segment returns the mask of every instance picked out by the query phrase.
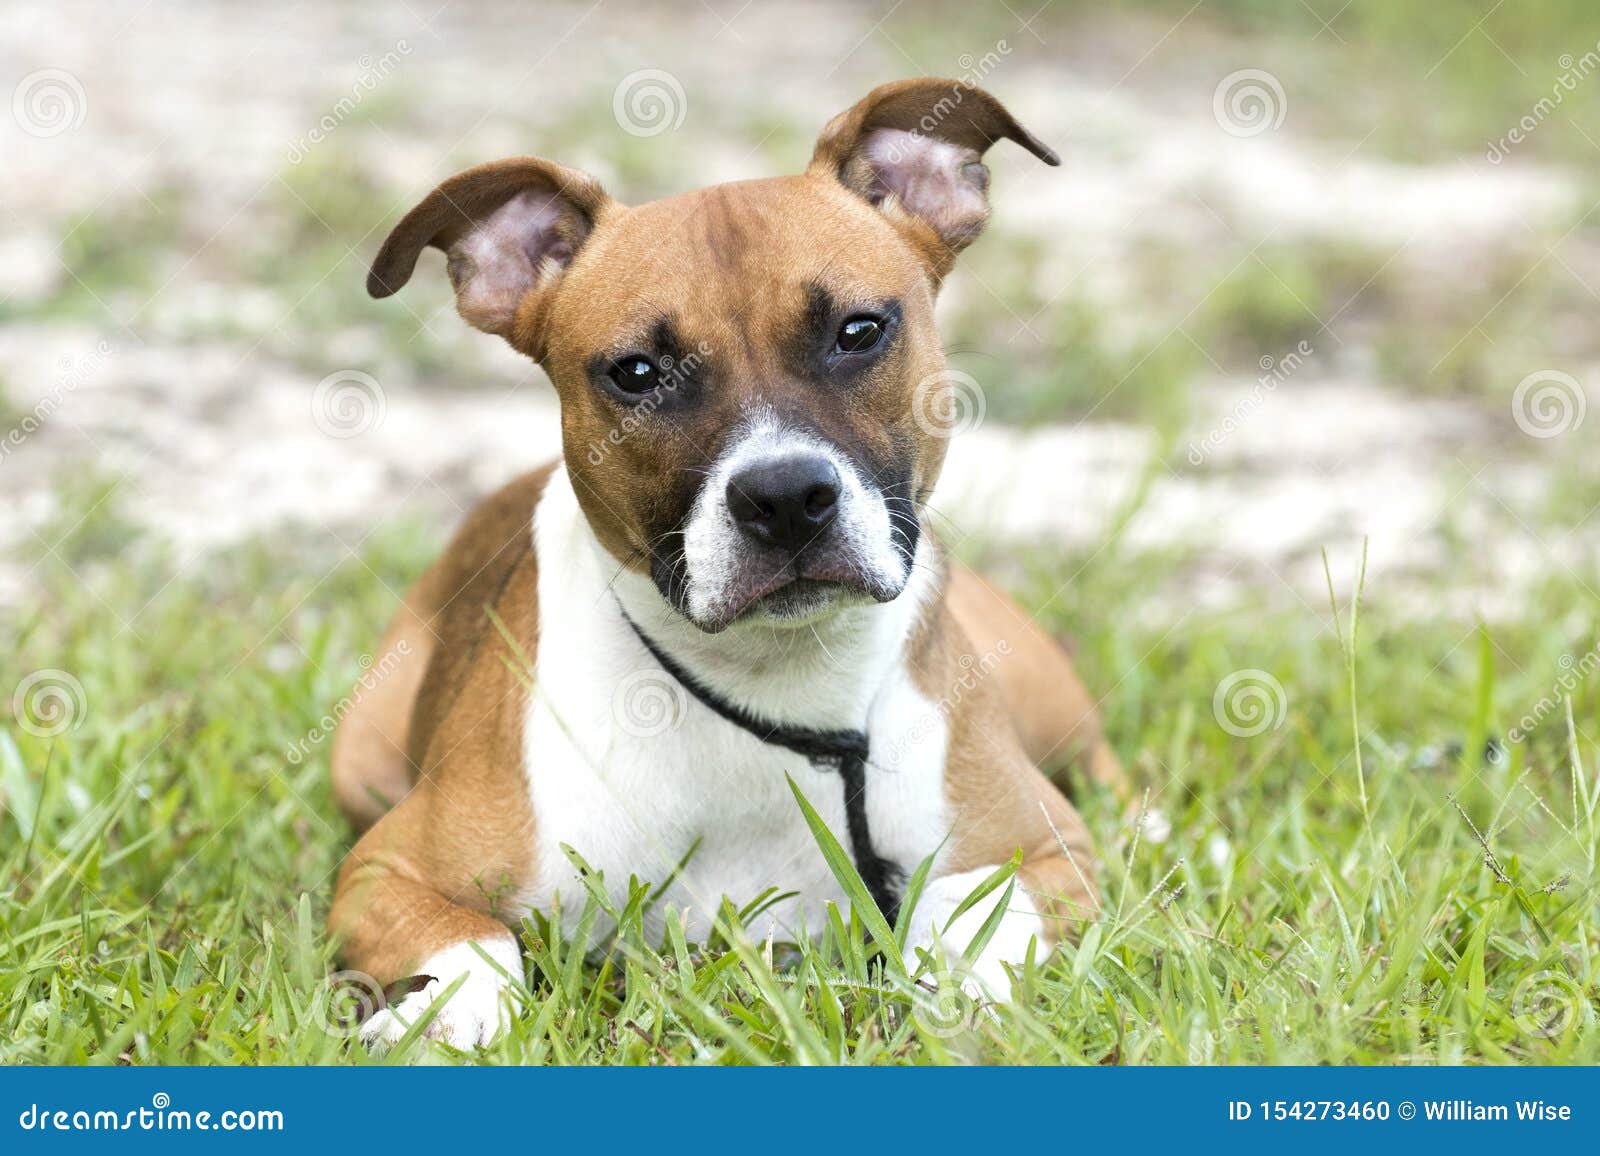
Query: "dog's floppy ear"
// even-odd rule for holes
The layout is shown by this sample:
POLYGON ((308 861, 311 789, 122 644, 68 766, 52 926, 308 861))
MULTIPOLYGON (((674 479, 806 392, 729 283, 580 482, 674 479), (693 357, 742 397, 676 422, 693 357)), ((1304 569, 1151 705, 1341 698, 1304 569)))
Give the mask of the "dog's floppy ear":
POLYGON ((428 245, 444 250, 460 316, 478 329, 504 337, 515 347, 539 357, 541 304, 600 219, 614 203, 591 176, 536 157, 516 157, 477 166, 448 178, 400 221, 382 245, 366 280, 369 293, 378 299, 395 293, 409 280, 421 250, 428 245))
POLYGON ((946 274, 956 254, 976 237, 988 218, 988 171, 980 158, 998 139, 1012 140, 1052 167, 1060 163, 1057 154, 1025 129, 989 93, 957 79, 916 78, 883 85, 827 124, 818 140, 811 163, 811 172, 832 176, 882 210, 926 255, 936 279, 946 274))

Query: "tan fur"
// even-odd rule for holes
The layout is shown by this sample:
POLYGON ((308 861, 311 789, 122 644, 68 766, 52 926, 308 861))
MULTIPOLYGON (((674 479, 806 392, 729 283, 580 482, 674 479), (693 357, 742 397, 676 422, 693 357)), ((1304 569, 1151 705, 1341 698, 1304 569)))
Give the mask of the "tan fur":
POLYGON ((475 508, 442 557, 419 580, 388 633, 406 635, 417 628, 437 638, 425 675, 404 703, 402 689, 383 699, 366 696, 343 724, 360 732, 398 733, 397 710, 407 715, 407 755, 387 746, 384 758, 368 764, 354 761, 374 748, 370 743, 347 744, 335 750, 334 774, 348 818, 359 827, 370 821, 370 795, 353 787, 363 781, 382 792, 403 777, 414 778, 410 791, 363 835, 342 866, 329 922, 347 961, 386 983, 407 975, 431 953, 466 939, 508 935, 501 918, 515 918, 498 901, 527 884, 536 832, 521 765, 520 738, 529 668, 538 644, 537 562, 531 541, 531 514, 553 465, 513 481, 475 508))
MULTIPOLYGON (((416 654, 429 653, 427 678, 381 685, 394 693, 367 693, 344 720, 332 767, 341 805, 352 824, 365 828, 381 811, 374 798, 417 787, 360 840, 342 870, 331 924, 343 937, 345 959, 389 983, 430 954, 464 938, 506 933, 491 913, 497 894, 526 886, 535 833, 520 765, 520 715, 526 701, 524 678, 537 653, 537 563, 528 540, 532 511, 554 463, 505 486, 475 509, 445 552, 409 593, 384 640, 412 639, 416 654), (491 608, 517 645, 509 644, 490 618, 491 608), (409 729, 409 756, 391 740, 409 729), (419 783, 411 770, 427 768, 419 783)), ((944 600, 929 613, 909 656, 922 692, 951 706, 947 793, 957 816, 951 871, 1006 861, 1020 847, 1024 855, 1023 884, 1048 913, 1046 930, 1062 936, 1095 910, 1093 846, 1079 814, 1039 769, 1041 761, 1081 769, 1099 784, 1125 792, 1124 778, 1068 656, 1009 599, 965 567, 952 566, 944 600), (993 680, 981 676, 987 655, 993 662, 993 680)))
MULTIPOLYGON (((956 819, 949 865, 952 873, 1004 863, 1020 850, 1024 858, 1019 884, 1030 893, 1042 915, 1049 944, 1071 936, 1098 912, 1093 844, 1082 818, 1024 748, 1018 724, 1037 726, 1050 711, 1037 709, 1026 719, 1010 710, 1002 678, 1013 658, 1039 660, 1036 651, 1055 645, 1045 636, 1024 636, 1008 616, 1002 623, 1011 636, 1022 639, 1013 653, 985 663, 994 646, 976 645, 956 608, 955 590, 964 591, 968 621, 972 618, 969 585, 983 581, 966 569, 953 566, 946 580, 944 600, 925 618, 911 647, 910 658, 919 690, 942 705, 950 725, 944 787, 956 819)), ((980 637, 989 633, 993 620, 977 619, 980 637)), ((1027 688, 1032 701, 1050 698, 1036 686, 1027 688)), ((983 603, 992 614, 998 594, 983 603)))
MULTIPOLYGON (((933 316, 933 296, 953 257, 983 222, 914 217, 902 206, 873 203, 852 183, 864 135, 876 129, 919 130, 937 110, 933 133, 976 156, 997 139, 1012 138, 1054 164, 1053 155, 986 94, 951 81, 917 80, 884 87, 828 125, 804 176, 718 186, 632 209, 616 203, 589 178, 532 157, 496 163, 453 177, 401 222, 373 265, 373 293, 391 293, 407 280, 422 247, 449 251, 462 314, 542 363, 561 397, 566 469, 587 522, 619 564, 647 573, 658 541, 739 416, 756 406, 803 418, 818 435, 903 478, 907 498, 925 500, 941 469, 946 442, 912 417, 911 390, 944 368, 933 316), (594 382, 593 364, 646 339, 665 316, 693 343, 708 344, 715 385, 667 419, 641 423, 623 442, 593 451, 619 423, 619 407, 594 382), (821 403, 791 354, 796 320, 819 291, 843 307, 893 299, 901 311, 902 338, 870 369, 821 403), (474 259, 485 256, 482 228, 508 196, 526 197, 533 189, 558 227, 539 240, 548 251, 510 314, 468 300, 474 259)), ((551 466, 513 482, 481 504, 406 598, 382 645, 409 647, 409 662, 355 702, 332 751, 336 797, 354 825, 367 829, 342 867, 330 921, 346 963, 388 983, 409 974, 428 956, 466 940, 510 940, 505 923, 523 914, 501 901, 530 889, 537 825, 524 775, 521 727, 539 638, 538 567, 563 560, 534 558, 529 522, 551 466)), ((1122 777, 1068 656, 1009 600, 958 566, 906 655, 922 692, 950 706, 945 792, 957 817, 949 867, 957 871, 1025 856, 1021 882, 1034 896, 1053 942, 1095 911, 1092 844, 1078 814, 1039 766, 1078 765, 1090 780, 1120 790, 1122 777)))
POLYGON ((897 445, 917 445, 914 491, 924 497, 942 464, 945 442, 920 437, 913 415, 904 404, 904 379, 921 380, 940 371, 942 356, 933 319, 933 292, 921 263, 880 215, 833 181, 812 174, 718 186, 615 212, 573 263, 549 316, 549 340, 544 363, 562 397, 566 458, 581 506, 604 546, 617 557, 643 570, 647 545, 665 528, 647 521, 653 512, 671 506, 674 490, 711 465, 729 432, 752 403, 764 404, 785 415, 802 414, 824 438, 859 445, 867 458, 887 458, 897 445), (816 246, 819 235, 829 238, 822 283, 842 298, 897 297, 903 302, 907 338, 893 363, 831 407, 817 407, 782 358, 786 333, 805 306, 790 255, 816 246), (665 312, 693 344, 704 341, 717 368, 717 387, 689 414, 654 428, 648 422, 594 467, 587 452, 618 424, 614 407, 591 386, 584 368, 596 350, 617 344, 616 330, 641 334, 665 312), (616 285, 639 281, 643 263, 647 282, 619 303, 616 285))
POLYGON ((1079 775, 1126 801, 1130 790, 1119 762, 1103 736, 1095 706, 1064 647, 1044 632, 1015 601, 968 568, 955 564, 950 577, 946 603, 971 644, 974 662, 991 655, 1002 699, 1026 756, 1066 785, 1062 776, 1079 775))

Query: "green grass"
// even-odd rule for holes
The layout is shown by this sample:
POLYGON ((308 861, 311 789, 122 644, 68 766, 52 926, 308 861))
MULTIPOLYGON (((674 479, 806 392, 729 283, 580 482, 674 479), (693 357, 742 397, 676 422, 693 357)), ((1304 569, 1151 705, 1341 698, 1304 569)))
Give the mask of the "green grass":
MULTIPOLYGON (((1490 627, 1392 617, 1381 585, 1369 585, 1349 668, 1352 573, 1337 572, 1342 634, 1326 605, 1151 616, 1150 601, 1182 561, 1131 556, 1115 547, 1089 558, 1027 558, 1021 591, 1052 627, 1075 634, 1085 676, 1104 693, 1111 737, 1165 819, 1135 838, 1131 815, 1101 797, 1084 804, 1103 851, 1105 916, 1078 945, 1026 968, 1016 1006, 978 1015, 952 991, 925 991, 874 948, 885 933, 837 920, 811 943, 753 943, 728 911, 710 943, 646 942, 629 914, 619 935, 572 943, 540 920, 524 927, 532 987, 512 1034, 476 1059, 499 1062, 617 1063, 1594 1062, 1599 821, 1595 778, 1600 680, 1578 681, 1570 696, 1575 735, 1561 706, 1523 743, 1505 737, 1596 639, 1600 603, 1571 579, 1534 592, 1522 621, 1490 627), (1218 684, 1238 670, 1263 670, 1283 688, 1277 724, 1250 738, 1227 733, 1212 712, 1218 684)), ((327 986, 332 963, 322 929, 334 870, 351 838, 328 796, 325 746, 295 766, 285 753, 358 673, 401 586, 428 560, 432 536, 411 527, 377 533, 357 561, 244 549, 170 582, 172 560, 142 543, 80 566, 81 583, 47 555, 33 576, 51 591, 4 626, 5 692, 35 670, 67 671, 81 688, 71 728, 45 738, 7 715, 0 731, 0 1061, 37 1063, 370 1063, 340 1010, 361 992, 327 986)), ((386 1059, 462 1058, 417 1040, 386 1059)))
MULTIPOLYGON (((732 911, 709 943, 644 942, 631 915, 619 935, 573 944, 538 922, 525 928, 531 993, 511 1036, 481 1058, 525 1062, 1593 1063, 1600 917, 1600 677, 1561 681, 1600 638, 1595 572, 1551 575, 1506 622, 1402 616, 1393 588, 1371 582, 1352 648, 1349 566, 1335 572, 1341 617, 1272 589, 1230 612, 1194 609, 1185 597, 1195 560, 1112 547, 1086 554, 997 559, 1050 628, 1073 636, 1115 745, 1161 817, 1134 837, 1134 816, 1103 797, 1082 802, 1102 850, 1105 917, 1080 943, 1026 969, 1015 1006, 982 1016, 950 991, 926 990, 878 953, 888 931, 837 922, 803 945, 752 943, 732 911), (1255 736, 1229 734, 1213 712, 1218 686, 1238 671, 1263 671, 1282 688, 1282 716, 1255 736), (1547 716, 1525 743, 1507 739, 1524 714, 1547 716)), ((367 541, 360 560, 260 545, 183 569, 119 512, 113 486, 90 472, 62 479, 60 512, 17 550, 37 595, 0 623, 0 1062, 368 1063, 343 1013, 360 989, 332 988, 323 924, 334 872, 351 838, 328 792, 325 743, 296 765, 286 755, 358 675, 402 589, 438 546, 432 529, 394 527, 367 541), (41 671, 68 697, 75 725, 53 736, 12 716, 12 691, 41 671)), ((1225 242, 1154 249, 1129 265, 1131 311, 1071 292, 1000 191, 993 235, 963 258, 965 305, 946 325, 954 363, 984 386, 992 421, 1116 419, 1176 430, 1189 413, 1191 383, 1210 368, 1249 376, 1305 338, 1332 359, 1323 320, 1391 386, 1503 402, 1531 369, 1587 364, 1591 229, 1579 227, 1545 258, 1548 237, 1517 238, 1454 277, 1336 238, 1255 243, 1243 220, 1225 242)), ((1140 78, 1169 69, 1203 118, 1214 81, 1231 68, 1266 67, 1286 85, 1290 130, 1339 157, 1352 145, 1405 160, 1471 159, 1551 89, 1563 51, 1582 56, 1598 35, 1581 0, 1494 8, 1493 0, 1414 4, 1214 0, 1183 20, 1191 0, 1140 0, 1113 8, 1150 26, 1107 57, 1104 85, 1149 53, 1140 78)), ((180 316, 175 337, 236 340, 321 377, 337 338, 370 338, 383 379, 462 387, 473 380, 442 278, 421 278, 398 303, 366 300, 363 261, 403 205, 360 153, 382 126, 358 118, 267 187, 239 228, 186 234, 189 193, 172 188, 60 222, 62 258, 76 273, 42 302, 0 306, 20 320, 100 322, 171 278, 244 279, 294 313, 281 328, 180 316)), ((513 121, 538 152, 604 166, 630 200, 702 182, 700 152, 618 133, 607 79, 575 114, 513 121)), ((947 24, 903 8, 884 31, 932 71, 956 71, 961 54, 1010 36, 1020 64, 1073 70, 1077 30, 1105 27, 1102 7, 1057 3, 1039 19, 1040 47, 1003 8, 951 7, 947 24)), ((780 102, 714 107, 696 95, 687 140, 725 139, 754 170, 802 165, 822 112, 790 115, 780 102)), ((1589 77, 1516 154, 1516 162, 1586 162, 1600 78, 1589 77)), ((1522 518, 1561 537, 1600 501, 1595 471, 1562 468, 1522 518)), ((417 124, 425 95, 400 87, 362 113, 417 124)), ((1467 523, 1454 533, 1461 574, 1496 543, 1467 523)), ((39 393, 8 381, 8 429, 39 393)), ((387 1059, 460 1058, 415 1041, 387 1059)))

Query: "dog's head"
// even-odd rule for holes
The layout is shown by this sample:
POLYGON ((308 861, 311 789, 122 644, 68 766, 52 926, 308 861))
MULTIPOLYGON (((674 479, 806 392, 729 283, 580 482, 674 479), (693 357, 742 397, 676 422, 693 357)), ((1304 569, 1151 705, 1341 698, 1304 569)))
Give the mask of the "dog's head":
POLYGON ((934 295, 958 252, 974 239, 988 217, 986 148, 1008 138, 1052 165, 1057 158, 987 93, 957 81, 918 79, 882 86, 826 126, 803 176, 720 185, 632 208, 617 203, 588 175, 528 156, 475 167, 444 182, 400 222, 377 255, 367 285, 373 296, 388 296, 406 283, 424 246, 443 249, 461 317, 541 363, 560 395, 566 465, 580 503, 599 540, 621 563, 648 573, 668 602, 703 630, 716 631, 745 616, 798 624, 853 601, 894 599, 908 581, 920 532, 919 512, 943 464, 951 388, 933 318, 934 295))

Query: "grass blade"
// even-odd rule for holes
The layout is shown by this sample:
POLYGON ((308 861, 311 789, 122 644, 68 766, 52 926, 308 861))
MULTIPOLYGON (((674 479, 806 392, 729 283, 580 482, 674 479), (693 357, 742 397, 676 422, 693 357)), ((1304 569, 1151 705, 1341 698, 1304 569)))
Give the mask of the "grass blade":
POLYGON ((785 776, 809 828, 835 878, 851 902, 853 910, 861 920, 874 941, 899 973, 904 974, 906 970, 904 958, 893 931, 871 895, 850 857, 791 776, 785 776))

